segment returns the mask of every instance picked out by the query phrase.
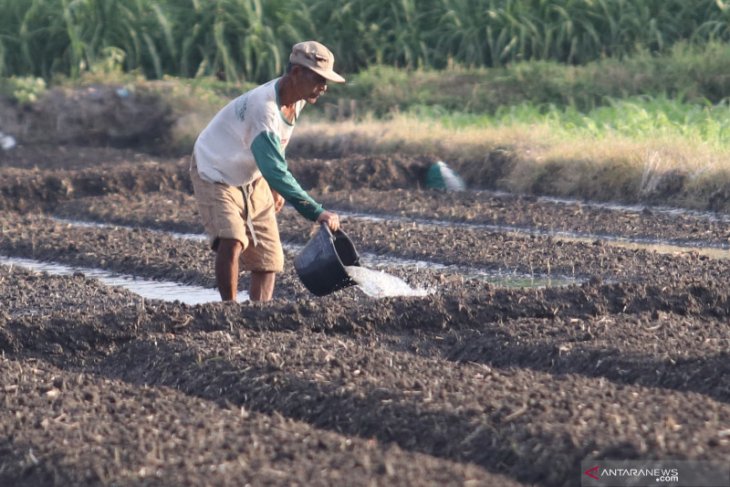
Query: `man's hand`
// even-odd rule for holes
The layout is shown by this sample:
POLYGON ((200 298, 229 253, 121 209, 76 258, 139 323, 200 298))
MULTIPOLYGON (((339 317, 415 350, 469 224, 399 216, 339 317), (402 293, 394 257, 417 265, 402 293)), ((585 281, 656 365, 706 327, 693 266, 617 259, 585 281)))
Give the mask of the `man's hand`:
POLYGON ((271 189, 272 197, 273 195, 275 213, 279 213, 282 209, 285 203, 285 199, 277 192, 275 190, 271 189))
POLYGON ((335 231, 339 230, 340 226, 339 216, 335 213, 324 210, 317 219, 317 223, 325 222, 328 226, 331 231, 335 231))

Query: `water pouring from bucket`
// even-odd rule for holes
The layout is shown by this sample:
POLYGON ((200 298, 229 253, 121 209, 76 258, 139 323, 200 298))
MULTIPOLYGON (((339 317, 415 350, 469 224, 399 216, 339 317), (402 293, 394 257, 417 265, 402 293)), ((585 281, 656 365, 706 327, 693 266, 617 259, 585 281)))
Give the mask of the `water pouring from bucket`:
POLYGON ((350 286, 357 285, 368 295, 374 297, 399 296, 424 296, 426 291, 412 288, 406 283, 395 276, 361 267, 359 255, 348 235, 341 230, 332 232, 324 222, 315 234, 295 258, 294 265, 299 278, 308 290, 318 296, 324 296, 350 286))

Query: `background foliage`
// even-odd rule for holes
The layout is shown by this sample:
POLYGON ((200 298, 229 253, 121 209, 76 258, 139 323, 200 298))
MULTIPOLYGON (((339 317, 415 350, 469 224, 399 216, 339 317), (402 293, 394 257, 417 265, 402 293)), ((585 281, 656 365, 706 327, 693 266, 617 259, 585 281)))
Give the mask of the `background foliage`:
POLYGON ((675 45, 661 56, 643 52, 622 59, 606 58, 575 66, 549 61, 516 62, 506 66, 494 68, 454 68, 446 70, 423 69, 407 71, 389 66, 375 65, 361 71, 346 85, 329 87, 333 98, 344 97, 358 100, 361 109, 381 116, 395 111, 402 112, 426 106, 447 112, 494 113, 501 108, 530 102, 537 109, 549 110, 552 105, 571 107, 584 111, 611 104, 612 100, 639 96, 663 99, 669 97, 682 102, 704 105, 726 102, 730 96, 730 44, 711 42, 698 47, 682 42, 675 45))
POLYGON ((577 65, 608 57, 620 58, 640 52, 664 53, 680 40, 693 45, 730 40, 730 11, 722 0, 185 0, 0 0, 0 76, 37 76, 48 80, 60 75, 75 78, 99 65, 119 65, 124 71, 136 71, 145 77, 217 75, 230 81, 263 81, 282 73, 291 44, 304 39, 320 39, 337 54, 338 69, 349 74, 376 64, 410 68, 483 67, 501 66, 519 61, 546 60, 577 65))

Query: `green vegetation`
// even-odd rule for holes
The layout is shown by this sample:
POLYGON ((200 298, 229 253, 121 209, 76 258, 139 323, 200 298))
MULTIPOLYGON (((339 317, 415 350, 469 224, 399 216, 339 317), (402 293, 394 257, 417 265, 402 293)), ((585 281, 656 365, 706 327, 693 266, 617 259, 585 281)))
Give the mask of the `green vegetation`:
POLYGON ((0 76, 33 76, 48 79, 61 75, 75 77, 101 63, 121 63, 126 71, 137 71, 146 77, 218 75, 232 81, 250 80, 260 82, 282 73, 291 43, 313 37, 330 46, 337 55, 339 69, 349 74, 376 64, 409 68, 442 69, 455 66, 494 67, 521 61, 549 60, 577 65, 608 57, 620 59, 638 52, 663 53, 681 40, 700 45, 710 41, 730 41, 730 10, 722 0, 403 0, 80 0, 0 0, 0 76))
POLYGON ((663 96, 703 105, 708 102, 718 103, 730 95, 730 45, 714 42, 699 47, 680 42, 661 57, 643 52, 625 59, 603 59, 580 66, 568 66, 552 61, 522 62, 499 68, 453 68, 445 71, 429 70, 408 71, 386 66, 373 66, 352 77, 351 83, 332 87, 332 95, 355 99, 363 103, 363 110, 382 115, 395 111, 406 111, 415 106, 437 107, 449 112, 493 113, 501 107, 518 105, 526 102, 537 105, 571 106, 583 111, 607 104, 612 99, 639 96, 663 96))
POLYGON ((406 113, 414 119, 425 119, 432 120, 453 131, 470 127, 488 129, 503 127, 527 127, 533 125, 543 125, 550 128, 554 135, 563 138, 587 138, 598 140, 614 137, 621 137, 642 140, 679 137, 690 143, 701 143, 714 148, 730 149, 730 105, 724 103, 717 105, 703 105, 684 103, 675 99, 649 96, 607 100, 608 104, 583 113, 572 107, 560 107, 555 105, 539 106, 528 102, 498 109, 495 114, 482 114, 452 113, 421 107, 417 107, 406 113))
POLYGON ((21 104, 26 105, 36 102, 46 91, 46 83, 42 78, 24 77, 12 77, 7 79, 0 79, 0 94, 16 101, 21 104))

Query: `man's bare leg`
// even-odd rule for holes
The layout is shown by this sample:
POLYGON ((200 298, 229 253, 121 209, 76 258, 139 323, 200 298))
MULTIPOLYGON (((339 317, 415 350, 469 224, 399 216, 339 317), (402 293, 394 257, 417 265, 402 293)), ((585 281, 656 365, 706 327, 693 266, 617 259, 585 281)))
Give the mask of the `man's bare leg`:
POLYGON ((252 272, 251 281, 249 292, 250 298, 253 301, 268 301, 272 299, 275 285, 275 279, 276 275, 275 272, 252 272))
POLYGON ((221 238, 218 244, 215 265, 216 282, 223 301, 236 301, 239 265, 239 260, 242 249, 242 245, 240 241, 233 239, 221 238))

